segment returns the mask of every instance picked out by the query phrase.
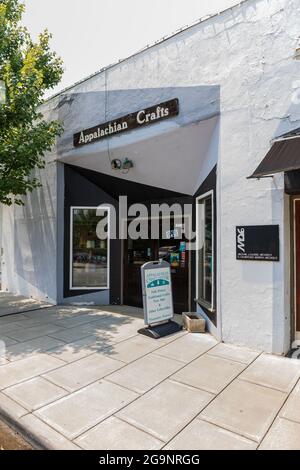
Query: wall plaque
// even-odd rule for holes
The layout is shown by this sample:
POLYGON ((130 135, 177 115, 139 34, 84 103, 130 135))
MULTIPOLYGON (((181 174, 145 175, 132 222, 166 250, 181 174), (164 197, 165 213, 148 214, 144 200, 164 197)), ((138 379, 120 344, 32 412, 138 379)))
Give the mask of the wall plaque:
POLYGON ((236 227, 236 259, 239 260, 266 261, 280 261, 279 236, 279 225, 258 225, 256 226, 240 226, 236 227))

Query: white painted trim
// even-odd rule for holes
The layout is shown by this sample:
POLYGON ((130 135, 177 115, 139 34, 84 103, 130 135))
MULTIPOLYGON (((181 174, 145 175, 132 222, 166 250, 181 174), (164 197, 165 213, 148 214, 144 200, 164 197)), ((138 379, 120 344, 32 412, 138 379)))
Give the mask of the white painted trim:
POLYGON ((215 290, 215 252, 214 254, 215 246, 215 232, 214 209, 214 190, 211 190, 201 195, 196 198, 196 295, 197 303, 201 306, 208 309, 209 311, 214 312, 215 310, 214 300, 215 290), (199 244, 199 235, 200 231, 199 222, 200 224, 199 217, 198 204, 200 200, 207 199, 205 198, 212 197, 212 267, 213 265, 212 274, 212 299, 210 308, 204 300, 202 303, 200 298, 199 300, 199 285, 198 283, 199 279, 199 262, 198 258, 199 244))
POLYGON ((275 138, 272 142, 274 143, 284 141, 296 139, 299 139, 300 137, 300 135, 294 135, 292 136, 285 137, 281 137, 275 138))
POLYGON ((111 232, 110 208, 109 206, 101 205, 96 206, 70 206, 70 248, 69 259, 70 263, 69 282, 69 287, 70 291, 89 291, 110 290, 110 230, 111 232), (107 252, 107 286, 103 287, 99 287, 95 286, 91 287, 73 287, 73 211, 77 209, 82 210, 80 209, 96 210, 100 207, 107 211, 109 223, 108 224, 107 252))

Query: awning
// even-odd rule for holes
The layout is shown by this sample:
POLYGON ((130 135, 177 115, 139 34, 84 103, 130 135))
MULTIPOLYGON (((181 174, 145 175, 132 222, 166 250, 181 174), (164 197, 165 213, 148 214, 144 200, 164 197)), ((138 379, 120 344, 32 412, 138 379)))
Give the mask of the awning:
POLYGON ((260 178, 272 175, 276 173, 296 170, 300 169, 300 135, 294 135, 290 137, 283 137, 275 141, 267 154, 255 171, 249 178, 260 178))

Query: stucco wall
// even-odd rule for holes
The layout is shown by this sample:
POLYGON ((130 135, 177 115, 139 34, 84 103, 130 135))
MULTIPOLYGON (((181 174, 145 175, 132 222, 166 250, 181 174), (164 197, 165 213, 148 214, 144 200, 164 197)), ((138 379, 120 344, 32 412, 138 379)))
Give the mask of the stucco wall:
MULTIPOLYGON (((2 224, 3 228, 2 243, 3 250, 2 265, 2 289, 15 293, 56 304, 57 294, 57 203, 57 164, 56 160, 57 150, 55 145, 51 151, 45 155, 46 164, 44 170, 35 170, 35 176, 40 180, 41 186, 23 198, 24 206, 2 206, 2 224)), ((53 106, 44 106, 45 117, 51 119, 57 119, 57 112, 53 106)))
POLYGON ((274 1, 248 2, 244 6, 239 27, 232 27, 224 40, 227 44, 228 78, 221 86, 221 108, 222 116, 219 171, 221 200, 220 240, 221 266, 221 288, 222 336, 224 341, 244 344, 280 354, 289 348, 289 331, 290 325, 289 296, 285 295, 289 281, 289 234, 283 223, 289 224, 288 208, 284 203, 283 179, 281 174, 272 179, 246 180, 269 149, 271 139, 288 130, 299 126, 299 105, 294 102, 295 90, 299 84, 300 63, 293 59, 299 33, 300 6, 298 1, 274 1), (281 261, 277 263, 235 261, 235 250, 234 227, 242 224, 280 224, 281 261))
POLYGON ((56 303, 56 180, 56 162, 47 164, 44 171, 37 171, 43 186, 27 196, 24 200, 24 206, 3 207, 3 241, 2 288, 11 292, 47 301, 52 303, 56 303))

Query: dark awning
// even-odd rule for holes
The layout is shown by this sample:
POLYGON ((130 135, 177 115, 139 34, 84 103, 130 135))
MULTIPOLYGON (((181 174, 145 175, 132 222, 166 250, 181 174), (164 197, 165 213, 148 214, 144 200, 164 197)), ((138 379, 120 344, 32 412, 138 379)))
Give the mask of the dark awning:
POLYGON ((259 178, 272 175, 276 173, 283 172, 300 169, 300 135, 296 136, 283 138, 274 142, 271 148, 265 157, 257 168, 254 172, 249 178, 259 178))

